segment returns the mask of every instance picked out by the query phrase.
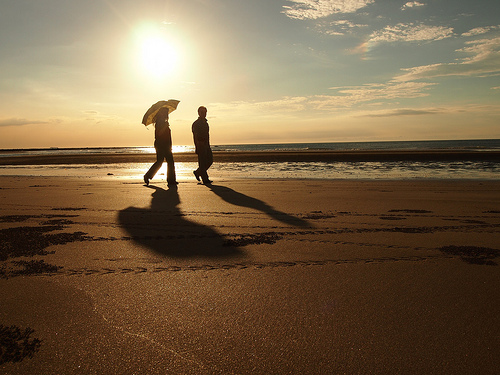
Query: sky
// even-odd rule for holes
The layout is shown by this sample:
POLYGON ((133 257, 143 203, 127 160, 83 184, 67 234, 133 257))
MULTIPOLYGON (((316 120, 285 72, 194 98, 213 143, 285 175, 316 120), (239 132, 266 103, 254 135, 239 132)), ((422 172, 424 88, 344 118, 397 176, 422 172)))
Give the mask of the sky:
POLYGON ((169 116, 174 145, 192 145, 191 123, 197 118, 197 107, 207 106, 212 144, 372 141, 450 139, 500 139, 500 8, 497 0, 431 0, 411 1, 379 0, 66 0, 0 0, 0 148, 152 146, 154 130, 141 124, 144 113, 155 101, 180 99, 178 109, 169 116))

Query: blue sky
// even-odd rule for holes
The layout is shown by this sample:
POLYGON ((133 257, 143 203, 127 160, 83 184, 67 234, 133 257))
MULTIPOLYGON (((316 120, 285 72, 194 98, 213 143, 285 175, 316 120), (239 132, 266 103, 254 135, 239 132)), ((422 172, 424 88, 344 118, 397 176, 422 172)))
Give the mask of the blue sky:
POLYGON ((355 0, 201 0, 167 1, 92 0, 81 2, 64 0, 14 1, 2 0, 0 18, 0 148, 39 147, 147 146, 152 144, 153 133, 140 124, 144 112, 157 100, 173 98, 182 101, 170 120, 175 144, 192 144, 190 124, 196 119, 197 106, 207 105, 213 144, 299 142, 500 138, 500 9, 495 1, 430 0, 426 1, 355 0))

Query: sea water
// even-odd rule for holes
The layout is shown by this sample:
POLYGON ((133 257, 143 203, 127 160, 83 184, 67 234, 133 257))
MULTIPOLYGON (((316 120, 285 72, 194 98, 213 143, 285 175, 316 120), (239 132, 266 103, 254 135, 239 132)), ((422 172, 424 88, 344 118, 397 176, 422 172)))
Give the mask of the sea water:
MULTIPOLYGON (((382 162, 350 161, 341 162, 235 162, 215 163, 210 170, 211 179, 250 178, 303 179, 489 179, 499 179, 500 162, 470 161, 431 162, 427 161, 386 161, 382 162)), ((322 143, 256 144, 238 145, 213 145, 214 151, 292 151, 315 150, 353 151, 412 150, 466 150, 487 151, 500 150, 500 140, 455 140, 451 141, 410 141, 376 142, 322 143)), ((148 169, 151 163, 118 163, 114 164, 87 164, 11 166, 0 166, 0 175, 21 176, 63 176, 137 180, 141 181, 143 175, 148 169)), ((0 157, 19 155, 38 155, 111 153, 115 154, 128 153, 155 153, 154 147, 113 147, 109 148, 76 148, 66 149, 62 148, 15 150, 1 150, 0 157)), ((196 163, 177 162, 176 171, 179 181, 193 179, 192 171, 197 168, 196 163)), ((173 146, 174 158, 176 152, 194 152, 193 146, 173 146)), ((155 180, 166 179, 166 163, 156 176, 155 180)))

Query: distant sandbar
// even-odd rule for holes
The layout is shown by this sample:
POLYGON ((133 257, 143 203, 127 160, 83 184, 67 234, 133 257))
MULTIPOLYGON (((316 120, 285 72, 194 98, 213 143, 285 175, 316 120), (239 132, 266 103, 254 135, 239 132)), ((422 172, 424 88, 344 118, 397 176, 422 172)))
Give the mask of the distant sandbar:
MULTIPOLYGON (((500 151, 448 150, 430 150, 423 151, 419 150, 363 151, 318 151, 307 150, 303 151, 214 151, 214 162, 336 162, 399 161, 483 161, 500 162, 500 151)), ((156 155, 150 154, 126 153, 128 154, 101 153, 78 155, 73 154, 69 155, 60 154, 54 155, 31 155, 9 156, 2 157, 0 152, 0 165, 43 165, 66 164, 104 164, 127 163, 148 163, 154 161, 156 155)), ((197 162, 197 154, 190 152, 174 153, 175 162, 197 162)))

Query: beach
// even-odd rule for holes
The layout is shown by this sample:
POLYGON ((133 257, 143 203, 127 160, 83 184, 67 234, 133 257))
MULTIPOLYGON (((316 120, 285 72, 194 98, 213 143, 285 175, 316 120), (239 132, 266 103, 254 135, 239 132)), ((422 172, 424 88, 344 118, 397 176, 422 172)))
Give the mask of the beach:
POLYGON ((0 374, 138 374, 327 374, 496 374, 500 333, 500 246, 500 180, 375 180, 242 179, 216 178, 211 186, 198 185, 194 178, 181 180, 177 188, 170 188, 160 177, 145 187, 140 174, 136 179, 23 176, 0 176, 0 326, 4 343, 0 374))

